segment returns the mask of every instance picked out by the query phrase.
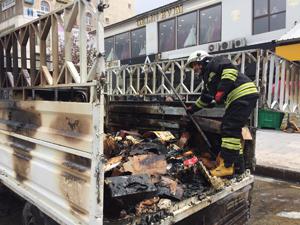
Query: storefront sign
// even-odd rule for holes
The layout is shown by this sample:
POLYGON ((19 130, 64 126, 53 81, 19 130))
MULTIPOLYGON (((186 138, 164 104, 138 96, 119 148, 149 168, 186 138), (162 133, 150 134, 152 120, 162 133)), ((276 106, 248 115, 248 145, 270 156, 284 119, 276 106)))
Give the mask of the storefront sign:
POLYGON ((1 4, 2 11, 4 11, 12 7, 16 4, 16 1, 14 0, 4 0, 1 4))
POLYGON ((166 19, 170 17, 172 17, 183 13, 183 5, 179 5, 168 9, 163 10, 159 12, 137 20, 137 26, 143 26, 149 23, 155 22, 166 19))

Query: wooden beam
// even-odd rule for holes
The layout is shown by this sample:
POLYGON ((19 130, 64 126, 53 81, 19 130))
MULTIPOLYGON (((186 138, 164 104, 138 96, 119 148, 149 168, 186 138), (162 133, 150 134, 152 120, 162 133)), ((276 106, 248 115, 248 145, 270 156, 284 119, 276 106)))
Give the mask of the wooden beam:
POLYGON ((80 1, 79 4, 79 16, 80 20, 79 33, 79 39, 80 59, 80 72, 81 82, 84 83, 87 81, 87 45, 86 47, 87 43, 86 18, 86 8, 85 3, 84 3, 80 1))
POLYGON ((27 69, 22 69, 22 73, 26 82, 28 86, 31 86, 31 79, 30 74, 29 74, 27 69))
POLYGON ((5 74, 4 61, 4 48, 2 40, 0 43, 0 87, 2 87, 5 74))
POLYGON ((6 72, 7 78, 8 76, 8 80, 9 82, 11 87, 12 87, 16 86, 14 84, 14 77, 12 73, 10 72, 6 72))
POLYGON ((31 23, 31 27, 33 31, 34 31, 36 36, 40 38, 40 32, 38 28, 38 24, 37 23, 33 23, 32 25, 31 23))
MULTIPOLYGON (((64 15, 64 19, 65 23, 64 24, 64 40, 65 46, 64 44, 65 50, 65 65, 67 61, 73 62, 72 61, 72 50, 73 46, 72 34, 70 30, 68 30, 68 23, 65 21, 68 21, 68 18, 70 18, 71 11, 67 9, 66 8, 64 15)), ((71 83, 72 81, 70 74, 68 69, 65 69, 65 83, 71 83)))
MULTIPOLYGON (((71 11, 70 13, 69 11, 67 18, 66 16, 64 22, 65 20, 66 30, 67 32, 71 32, 71 31, 74 26, 75 25, 78 13, 78 2, 75 2, 71 11)), ((65 10, 68 11, 70 10, 65 10)))
POLYGON ((52 55, 53 73, 53 78, 54 84, 57 84, 58 80, 59 70, 59 53, 58 49, 59 47, 58 42, 59 44, 58 31, 58 23, 57 18, 54 14, 51 19, 52 19, 52 40, 52 55))
POLYGON ((61 14, 54 14, 55 17, 57 21, 60 26, 64 27, 64 22, 61 16, 61 14))
POLYGON ((16 81, 19 75, 18 58, 18 44, 17 37, 15 36, 12 37, 13 47, 13 68, 12 72, 15 80, 16 81))
MULTIPOLYGON (((44 40, 40 39, 40 71, 42 71, 42 67, 45 66, 46 66, 46 40, 44 40)), ((46 84, 44 82, 44 77, 42 76, 40 76, 41 80, 41 85, 42 85, 46 84)))
POLYGON ((77 70, 72 62, 68 61, 67 60, 66 64, 69 71, 72 77, 76 83, 80 83, 81 82, 80 80, 80 76, 77 70))
POLYGON ((42 73, 45 78, 47 82, 47 84, 52 85, 53 85, 53 79, 47 67, 46 66, 42 66, 42 70, 41 68, 42 73))
POLYGON ((53 18, 49 16, 46 21, 44 25, 43 26, 41 34, 41 38, 42 40, 46 40, 47 37, 49 33, 51 26, 51 18, 53 18))
POLYGON ((22 39, 21 45, 26 45, 28 41, 29 37, 29 27, 28 25, 24 31, 22 39))
POLYGON ((29 28, 30 36, 30 41, 29 39, 30 45, 30 74, 31 80, 35 80, 36 76, 36 54, 35 43, 35 39, 36 35, 35 34, 34 29, 31 25, 29 28))
POLYGON ((27 69, 27 54, 26 43, 25 45, 21 45, 21 68, 23 69, 27 69))

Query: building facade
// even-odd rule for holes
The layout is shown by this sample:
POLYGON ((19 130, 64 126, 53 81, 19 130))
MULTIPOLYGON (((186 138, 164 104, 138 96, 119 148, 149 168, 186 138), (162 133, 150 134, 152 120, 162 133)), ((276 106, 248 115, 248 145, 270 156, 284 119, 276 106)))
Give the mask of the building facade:
MULTIPOLYGON (((68 3, 72 2, 72 0, 0 0, 0 34, 7 32, 32 20, 37 18, 42 15, 63 6, 68 3)), ((122 0, 121 2, 116 0, 106 0, 106 3, 110 5, 105 11, 105 19, 104 23, 107 25, 115 23, 133 16, 135 15, 135 0, 122 0)), ((92 17, 92 14, 87 12, 86 19, 87 24, 89 29, 92 30, 96 19, 92 17)), ((96 4, 97 0, 92 0, 92 4, 96 4)))
MULTIPOLYGON (((119 22, 132 17, 136 15, 135 10, 135 0, 121 0, 123 1, 117 0, 106 0, 105 2, 110 6, 105 10, 104 15, 104 22, 106 26, 109 25, 119 22)), ((96 4, 96 1, 98 0, 93 0, 93 3, 96 4)))
POLYGON ((300 0, 244 0, 240 1, 226 0, 179 0, 172 3, 126 20, 106 27, 105 32, 105 42, 106 56, 108 61, 119 60, 125 60, 124 63, 137 62, 139 59, 144 60, 146 56, 157 55, 163 59, 168 59, 186 57, 192 52, 200 49, 215 52, 234 51, 243 49, 260 48, 275 49, 275 41, 295 26, 296 23, 300 22, 300 0))

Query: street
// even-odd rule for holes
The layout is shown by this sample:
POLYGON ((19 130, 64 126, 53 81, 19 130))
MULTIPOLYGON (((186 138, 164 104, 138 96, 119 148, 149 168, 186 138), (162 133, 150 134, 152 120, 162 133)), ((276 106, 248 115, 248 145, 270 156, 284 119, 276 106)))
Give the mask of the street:
POLYGON ((251 217, 249 225, 299 225, 300 223, 300 184, 289 183, 271 179, 259 177, 256 177, 254 188, 252 203, 251 217))
MULTIPOLYGON (((251 225, 300 225, 300 184, 284 182, 267 178, 256 177, 253 194, 253 199, 251 213, 251 218, 248 224, 251 225)), ((21 220, 21 211, 22 203, 8 194, 6 199, 1 195, 0 208, 0 225, 22 225, 21 220)))

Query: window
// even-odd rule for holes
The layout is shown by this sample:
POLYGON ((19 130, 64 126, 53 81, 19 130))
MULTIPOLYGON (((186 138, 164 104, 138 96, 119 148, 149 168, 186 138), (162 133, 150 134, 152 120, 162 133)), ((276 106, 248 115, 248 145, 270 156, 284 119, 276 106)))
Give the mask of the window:
POLYGON ((129 2, 128 5, 128 9, 131 9, 132 6, 129 2))
POLYGON ((114 48, 114 37, 109 37, 111 38, 106 38, 105 41, 105 51, 106 59, 107 61, 111 61, 115 59, 114 48))
POLYGON ((131 47, 132 57, 136 57, 146 55, 146 27, 138 29, 137 30, 133 30, 131 33, 131 47))
POLYGON ((180 16, 177 19, 177 48, 183 48, 196 45, 197 41, 197 13, 195 12, 180 16))
POLYGON ((27 16, 32 17, 34 16, 34 12, 32 8, 25 8, 24 10, 24 14, 27 16))
POLYGON ((130 58, 130 43, 129 32, 125 32, 127 33, 120 34, 115 36, 115 49, 116 47, 115 53, 118 60, 121 60, 130 58))
POLYGON ((105 19, 106 24, 107 23, 111 22, 110 21, 110 20, 107 16, 105 19))
POLYGON ((86 13, 86 24, 89 26, 93 25, 92 24, 92 17, 91 13, 86 13))
POLYGON ((253 8, 253 34, 258 34, 285 28, 286 16, 286 0, 253 0, 254 7, 253 8))
POLYGON ((175 19, 172 19, 159 23, 159 51, 161 52, 173 50, 175 49, 175 19))
POLYGON ((45 12, 49 12, 50 11, 50 7, 49 3, 45 1, 41 1, 41 9, 40 7, 41 11, 45 12))
POLYGON ((212 7, 201 10, 200 11, 200 44, 205 44, 207 43, 221 41, 221 20, 222 16, 221 5, 217 5, 212 7))

